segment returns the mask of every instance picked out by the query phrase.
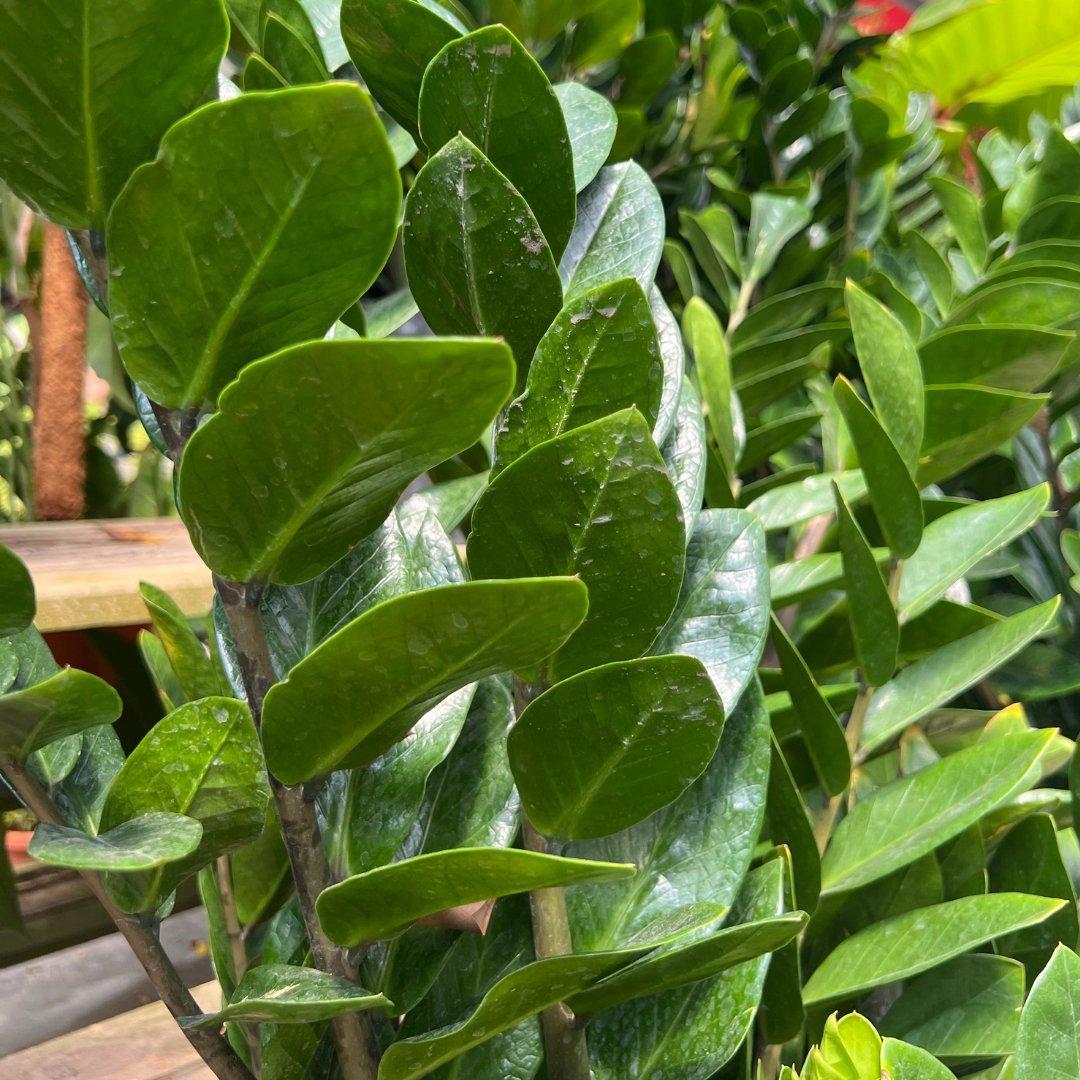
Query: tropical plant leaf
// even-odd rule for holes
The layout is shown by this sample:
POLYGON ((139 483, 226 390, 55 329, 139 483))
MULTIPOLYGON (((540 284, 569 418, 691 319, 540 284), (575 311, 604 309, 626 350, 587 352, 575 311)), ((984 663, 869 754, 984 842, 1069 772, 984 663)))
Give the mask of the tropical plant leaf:
POLYGON ((572 152, 575 186, 577 192, 584 190, 595 177, 605 163, 615 138, 617 123, 617 115, 611 103, 602 95, 578 82, 562 82, 553 87, 563 112, 572 152))
POLYGON ((23 562, 6 546, 0 545, 0 637, 5 637, 19 633, 28 627, 33 620, 36 610, 34 585, 23 562))
POLYGON ((96 836, 65 826, 39 823, 29 846, 29 854, 40 861, 53 865, 100 871, 131 871, 152 870, 191 855, 199 845, 203 832, 202 824, 195 819, 172 813, 155 812, 132 819, 96 836))
POLYGON ((1021 1015, 1015 1058, 1016 1076, 1024 1078, 1042 1076, 1058 1078, 1071 1077, 1080 1066, 1080 1003, 1077 999, 1080 988, 1080 958, 1064 944, 1059 944, 1049 964, 1033 984, 1021 1015))

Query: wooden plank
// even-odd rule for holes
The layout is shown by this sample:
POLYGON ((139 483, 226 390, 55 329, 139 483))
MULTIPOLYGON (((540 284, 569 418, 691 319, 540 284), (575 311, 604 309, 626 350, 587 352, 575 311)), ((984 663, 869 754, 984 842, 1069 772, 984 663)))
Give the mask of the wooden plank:
MULTIPOLYGON (((214 1080, 214 1074, 203 1064, 180 1031, 172 1017, 160 1002, 155 1002, 64 1036, 0 1059, 0 1076, 30 1080, 214 1080)), ((193 989, 194 998, 204 1010, 216 1009, 220 1003, 220 992, 216 982, 209 982, 193 989)))
POLYGON ((36 626, 42 632, 143 624, 149 621, 137 587, 145 580, 169 592, 187 615, 202 616, 209 610, 213 593, 211 575, 193 548, 183 525, 178 519, 117 519, 113 520, 32 523, 0 527, 0 542, 12 549, 26 563, 34 580, 37 596, 36 626))

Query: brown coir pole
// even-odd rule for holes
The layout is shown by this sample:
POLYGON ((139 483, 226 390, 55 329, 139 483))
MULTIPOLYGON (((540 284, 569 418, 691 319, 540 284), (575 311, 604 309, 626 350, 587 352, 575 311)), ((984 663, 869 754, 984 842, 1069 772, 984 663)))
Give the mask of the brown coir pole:
POLYGON ((85 471, 83 394, 88 298, 76 269, 62 228, 48 223, 44 227, 43 271, 40 292, 40 339, 33 343, 34 381, 33 453, 34 473, 34 513, 39 520, 65 520, 79 518, 83 512, 85 471))

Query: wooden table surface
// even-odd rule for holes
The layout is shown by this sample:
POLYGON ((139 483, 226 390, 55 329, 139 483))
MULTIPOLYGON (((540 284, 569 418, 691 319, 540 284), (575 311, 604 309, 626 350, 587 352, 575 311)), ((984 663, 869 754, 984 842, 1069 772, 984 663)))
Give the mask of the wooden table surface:
MULTIPOLYGON (((0 1059, 0 1076, 20 1080, 215 1080, 214 1075, 203 1063, 182 1034, 171 1016, 159 1001, 131 1011, 0 1059)), ((193 989, 194 998, 204 1010, 215 1010, 220 1004, 220 991, 215 981, 193 989)))
POLYGON ((0 527, 0 542, 12 549, 27 565, 34 580, 37 597, 36 627, 43 632, 144 624, 149 619, 137 588, 142 580, 158 586, 172 596, 188 616, 203 615, 209 610, 213 592, 210 572, 193 549, 184 526, 178 519, 119 519, 111 520, 31 523, 0 527))

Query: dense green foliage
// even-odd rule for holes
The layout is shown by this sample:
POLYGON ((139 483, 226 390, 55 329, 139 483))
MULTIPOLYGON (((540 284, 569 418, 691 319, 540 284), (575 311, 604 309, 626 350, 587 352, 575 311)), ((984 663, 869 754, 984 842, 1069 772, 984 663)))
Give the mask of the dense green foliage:
MULTIPOLYGON (((88 285, 108 274, 104 305, 148 435, 175 464, 177 506, 218 589, 207 643, 161 590, 143 589, 154 630, 140 641, 168 712, 126 759, 112 728, 120 701, 92 675, 57 669, 32 624, 33 591, 19 562, 0 549, 0 770, 41 821, 31 851, 43 861, 80 868, 122 926, 191 1041, 220 1077, 742 1080, 925 1080, 1076 1075, 1080 1054, 1076 1009, 1080 686, 1080 151, 1073 145, 1079 25, 1070 5, 939 1, 896 38, 861 37, 838 0, 476 0, 202 0, 184 41, 143 2, 83 0, 81 30, 57 0, 0 1, 0 176, 42 214, 89 237, 88 285), (199 875, 223 1006, 205 1017, 173 985, 155 935, 178 883, 199 875), (959 49, 972 33, 997 47, 959 49)), ((7 873, 0 873, 0 917, 14 922, 7 873)))

